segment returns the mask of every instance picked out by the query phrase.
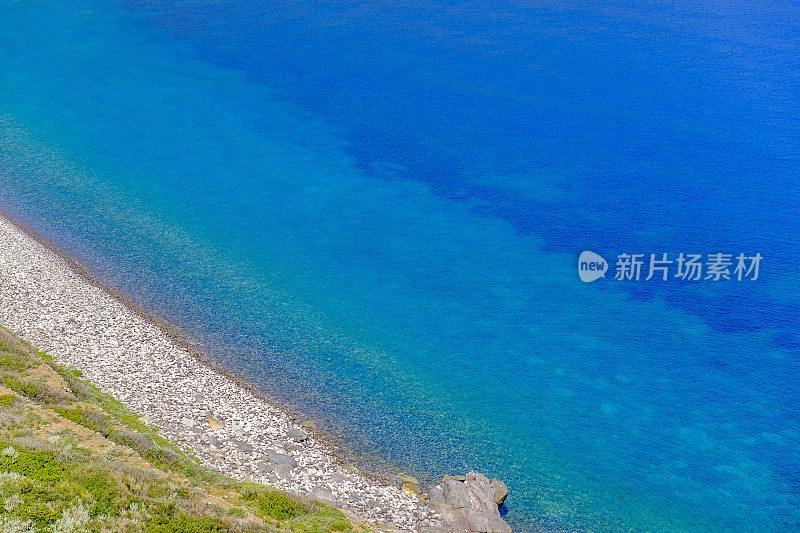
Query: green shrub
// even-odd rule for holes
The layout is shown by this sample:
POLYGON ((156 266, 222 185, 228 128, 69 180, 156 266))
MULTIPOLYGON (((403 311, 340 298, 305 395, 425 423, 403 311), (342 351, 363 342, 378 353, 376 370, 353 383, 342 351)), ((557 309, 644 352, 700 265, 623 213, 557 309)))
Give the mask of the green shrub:
POLYGON ((77 376, 67 369, 56 366, 54 368, 58 374, 64 378, 74 395, 79 399, 87 402, 88 403, 96 403, 99 392, 94 388, 85 380, 77 376))
POLYGON ((252 490, 248 489, 243 491, 243 495, 246 500, 254 502, 260 514, 281 521, 288 520, 300 516, 309 512, 308 507, 302 502, 290 497, 283 493, 274 489, 262 489, 252 490))
POLYGON ((294 518, 283 524, 288 529, 294 532, 313 533, 311 532, 331 531, 348 532, 352 531, 352 525, 345 515, 340 510, 324 505, 320 505, 314 509, 312 513, 307 514, 294 518))
POLYGON ((147 524, 147 533, 223 533, 228 530, 220 519, 206 516, 200 517, 189 516, 182 514, 175 514, 177 515, 167 516, 161 515, 150 518, 147 524))
POLYGON ((122 493, 121 488, 115 486, 116 484, 106 473, 95 473, 75 480, 75 488, 84 493, 86 500, 94 503, 93 514, 110 514, 117 511, 119 507, 126 507, 127 503, 122 493))
POLYGON ((54 485, 63 479, 64 475, 64 468, 58 464, 53 452, 49 450, 40 450, 38 451, 17 451, 18 455, 16 458, 7 456, 0 456, 0 468, 5 471, 15 472, 47 485, 54 485))
POLYGON ((17 372, 21 371, 32 366, 30 362, 21 355, 5 351, 0 352, 0 370, 12 371, 17 372))
POLYGON ((102 412, 95 409, 55 407, 54 410, 63 417, 73 422, 93 430, 105 436, 109 435, 109 424, 110 418, 102 412))
POLYGON ((0 395, 0 406, 8 408, 14 405, 17 400, 16 396, 12 394, 7 394, 3 395, 0 395))
POLYGON ((7 375, 3 378, 3 384, 8 388, 40 404, 46 405, 57 404, 73 399, 71 395, 60 390, 49 386, 40 381, 29 379, 18 379, 18 377, 7 375))
POLYGON ((62 512, 60 506, 53 505, 51 501, 46 501, 38 499, 31 499, 24 507, 19 510, 17 514, 22 518, 31 520, 36 523, 39 527, 43 529, 43 527, 53 523, 61 517, 62 512))
POLYGON ((243 508, 233 507, 235 508, 231 508, 228 512, 228 515, 240 518, 244 518, 246 516, 246 512, 243 508))
POLYGON ((12 377, 6 376, 3 381, 4 386, 16 392, 29 398, 35 398, 36 394, 38 390, 37 386, 29 382, 24 382, 12 377))

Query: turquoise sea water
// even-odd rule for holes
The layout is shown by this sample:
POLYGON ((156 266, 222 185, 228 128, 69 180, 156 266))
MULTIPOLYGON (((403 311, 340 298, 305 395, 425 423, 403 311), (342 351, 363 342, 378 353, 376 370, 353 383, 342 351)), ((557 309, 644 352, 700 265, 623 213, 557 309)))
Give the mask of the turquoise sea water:
POLYGON ((367 465, 400 469, 431 477, 474 468, 505 480, 512 487, 506 517, 516 530, 669 531, 800 531, 799 297, 800 104, 800 8, 790 2, 336 2, 4 1, 0 1, 0 197, 3 208, 73 254, 106 280, 204 345, 210 357, 333 432, 367 465), (575 265, 582 250, 594 250, 612 261, 620 253, 762 253, 759 281, 579 282, 575 265))

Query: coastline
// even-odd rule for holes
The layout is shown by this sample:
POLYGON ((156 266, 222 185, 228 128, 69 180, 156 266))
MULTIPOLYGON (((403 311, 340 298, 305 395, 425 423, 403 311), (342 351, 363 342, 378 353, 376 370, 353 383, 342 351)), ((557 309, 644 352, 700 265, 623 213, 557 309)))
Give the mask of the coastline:
POLYGON ((79 370, 92 382, 142 416, 150 426, 197 457, 205 466, 240 480, 262 482, 283 490, 330 500, 355 517, 375 527, 415 532, 443 526, 437 512, 387 481, 346 464, 337 449, 318 432, 303 426, 288 409, 266 398, 244 382, 210 362, 171 325, 149 313, 95 277, 68 254, 0 210, 0 267, 4 273, 0 285, 0 323, 55 357, 58 362, 79 370))
MULTIPOLYGON (((178 327, 140 305, 111 285, 101 280, 65 250, 44 238, 29 226, 13 217, 0 207, 0 220, 7 223, 63 262, 74 273, 87 283, 99 289, 123 305, 127 310, 155 327, 172 342, 192 356, 201 364, 230 380, 253 396, 268 403, 285 414, 292 422, 302 419, 287 406, 261 393, 250 383, 212 361, 197 344, 192 342, 187 335, 178 327)), ((316 427, 305 428, 305 432, 313 432, 316 439, 323 443, 340 462, 348 462, 347 455, 336 442, 334 437, 316 427)), ((376 482, 389 483, 387 476, 379 473, 361 469, 362 474, 376 482)))

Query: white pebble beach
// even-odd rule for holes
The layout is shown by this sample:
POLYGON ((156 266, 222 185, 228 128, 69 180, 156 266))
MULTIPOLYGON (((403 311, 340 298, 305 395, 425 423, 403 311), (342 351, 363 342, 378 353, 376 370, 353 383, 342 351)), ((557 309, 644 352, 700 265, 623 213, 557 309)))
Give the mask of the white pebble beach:
POLYGON ((70 262, 4 217, 0 219, 0 323, 53 357, 59 363, 78 370, 103 391, 117 398, 163 435, 183 447, 209 468, 238 479, 265 483, 287 491, 330 499, 360 521, 385 529, 420 531, 440 526, 439 517, 432 509, 395 487, 366 476, 341 461, 331 445, 320 441, 285 411, 198 359, 191 351, 154 322, 70 266, 70 262), (213 429, 209 422, 209 414, 224 427, 213 429), (286 465, 274 468, 276 453, 286 465))

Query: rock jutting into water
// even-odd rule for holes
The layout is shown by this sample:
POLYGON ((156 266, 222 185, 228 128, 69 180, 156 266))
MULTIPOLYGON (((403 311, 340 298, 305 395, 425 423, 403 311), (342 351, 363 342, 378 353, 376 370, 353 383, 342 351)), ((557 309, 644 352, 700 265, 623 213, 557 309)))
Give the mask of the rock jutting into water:
POLYGON ((431 488, 429 492, 429 505, 440 513, 448 531, 465 531, 477 533, 511 533, 511 528, 500 516, 499 509, 508 494, 508 490, 504 483, 496 479, 491 481, 484 475, 476 472, 470 472, 465 476, 445 476, 440 484, 431 488))

